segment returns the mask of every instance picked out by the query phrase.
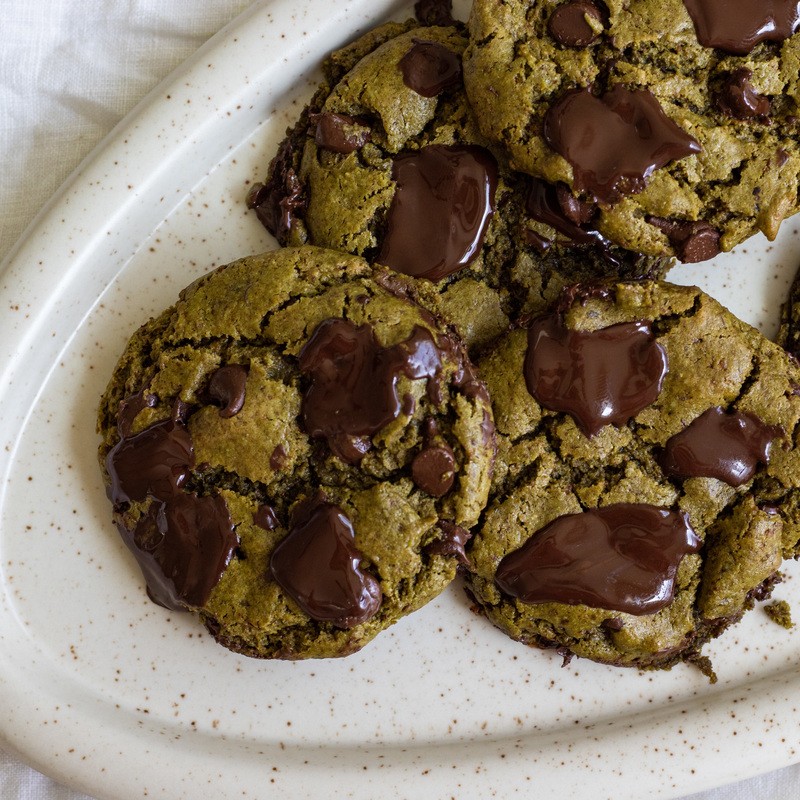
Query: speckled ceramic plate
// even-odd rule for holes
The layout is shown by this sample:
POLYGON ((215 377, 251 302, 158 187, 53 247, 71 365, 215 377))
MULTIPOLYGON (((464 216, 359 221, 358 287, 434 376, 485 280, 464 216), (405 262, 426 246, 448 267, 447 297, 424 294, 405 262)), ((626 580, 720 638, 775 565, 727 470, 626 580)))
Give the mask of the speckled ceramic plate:
MULTIPOLYGON (((574 798, 674 797, 797 761, 800 635, 780 629, 758 610, 708 650, 721 680, 713 686, 694 668, 644 675, 577 661, 562 669, 558 657, 514 644, 471 613, 459 586, 386 633, 358 655, 328 663, 263 663, 236 656, 215 645, 193 618, 167 612, 147 601, 135 564, 113 528, 95 460, 94 408, 118 354, 134 328, 174 299, 179 289, 212 266, 274 246, 242 201, 246 183, 260 177, 283 131, 310 94, 320 56, 386 17, 407 17, 409 6, 362 0, 334 6, 322 0, 281 0, 256 6, 211 41, 121 125, 53 200, 7 263, 0 282, 0 431, 0 731, 4 744, 39 770, 101 799, 323 797, 505 798, 552 790, 574 798)), ((779 305, 799 260, 797 228, 789 223, 772 246, 760 239, 700 270, 678 269, 675 280, 698 283, 769 334, 776 332, 779 305)), ((797 600, 800 592, 791 568, 776 597, 797 600)))

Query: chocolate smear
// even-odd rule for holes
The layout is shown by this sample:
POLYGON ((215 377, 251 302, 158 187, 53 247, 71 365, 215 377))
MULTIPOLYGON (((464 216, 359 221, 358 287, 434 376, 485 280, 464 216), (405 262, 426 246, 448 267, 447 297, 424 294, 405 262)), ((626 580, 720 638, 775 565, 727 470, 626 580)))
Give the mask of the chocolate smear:
POLYGON ((654 614, 673 600, 677 568, 683 556, 700 550, 701 542, 693 530, 685 512, 675 512, 649 505, 622 503, 559 517, 535 533, 517 550, 505 556, 498 566, 495 581, 501 591, 528 604, 556 602, 571 605, 584 605, 638 615, 654 614))
POLYGON ((132 531, 117 525, 123 540, 136 557, 147 584, 148 594, 154 602, 172 610, 184 610, 188 607, 203 607, 225 570, 239 542, 224 499, 221 495, 202 496, 180 493, 164 502, 156 502, 139 520, 132 531))
POLYGON ((111 479, 108 495, 114 506, 124 502, 140 502, 150 497, 165 501, 177 495, 195 462, 192 439, 183 423, 170 419, 153 424, 135 435, 122 438, 108 453, 105 460, 106 469, 111 479))
POLYGON ((740 120, 755 120, 767 124, 771 124, 771 103, 768 98, 758 94, 750 82, 753 73, 748 67, 740 67, 728 75, 723 84, 721 89, 714 97, 715 105, 720 112, 732 118, 740 120))
POLYGON ((378 262, 398 272, 437 282, 466 267, 478 256, 488 224, 495 211, 495 194, 497 186, 497 163, 487 149, 474 145, 430 145, 419 150, 398 155, 393 162, 392 175, 396 188, 387 216, 387 229, 378 262))
POLYGON ((573 331, 565 327, 562 314, 552 313, 535 319, 528 331, 528 348, 524 364, 524 376, 529 393, 545 408, 570 414, 580 429, 589 437, 596 435, 605 425, 613 424, 619 427, 655 401, 660 392, 668 367, 667 352, 656 340, 649 322, 645 321, 618 324, 592 332, 573 331))
POLYGON ((312 619, 346 629, 365 622, 372 618, 380 609, 382 598, 380 586, 375 577, 361 568, 360 563, 364 555, 354 545, 354 531, 350 521, 339 506, 318 500, 311 503, 303 503, 292 515, 289 533, 274 549, 270 561, 271 574, 283 589, 312 619))
POLYGON ((748 55, 759 42, 766 41, 781 42, 794 34, 800 26, 800 1, 795 0, 701 0, 682 0, 694 25, 698 40, 705 47, 716 48, 735 55, 748 55))
POLYGON ((713 258, 721 252, 720 243, 720 234, 718 230, 705 221, 672 220, 653 216, 647 216, 646 221, 658 228, 666 235, 678 258, 683 263, 697 263, 713 258))
POLYGON ((585 47, 597 39, 598 35, 587 21, 587 16, 602 23, 602 17, 599 9, 594 3, 577 1, 563 4, 557 7, 548 20, 548 29, 551 35, 559 44, 569 47, 585 47))
POLYGON ((243 407, 245 399, 247 374, 247 368, 241 365, 226 365, 217 369, 211 377, 208 388, 208 393, 212 400, 220 403, 219 417, 228 418, 235 416, 243 407))
POLYGON ((718 405, 707 410, 682 431, 669 438, 658 462, 667 475, 683 478, 694 477, 705 477, 716 478, 736 487, 741 486, 752 478, 759 464, 768 464, 772 440, 785 435, 782 427, 767 425, 753 413, 734 411, 726 412, 718 405))
POLYGON ((648 90, 634 89, 618 84, 599 98, 589 88, 569 90, 549 109, 544 119, 543 134, 546 142, 573 166, 573 185, 576 190, 589 192, 599 202, 611 205, 617 202, 626 194, 635 194, 643 191, 651 174, 672 161, 700 152, 700 144, 666 115, 654 95, 648 90))
POLYGON ((414 39, 412 46, 399 62, 404 84, 411 90, 424 97, 434 97, 447 88, 462 84, 462 68, 461 57, 438 42, 414 39))
POLYGON ((315 127, 315 144, 322 149, 341 154, 349 154, 363 147, 371 139, 371 130, 365 120, 348 115, 329 112, 324 112, 316 114, 309 114, 309 120, 315 127))
POLYGON ((352 323, 341 319, 330 319, 320 323, 300 352, 299 364, 301 371, 310 373, 312 381, 304 394, 301 409, 307 433, 314 437, 326 438, 332 451, 346 463, 357 463, 370 448, 372 436, 399 416, 403 406, 397 388, 397 379, 402 374, 411 379, 427 378, 429 393, 437 386, 441 371, 443 353, 431 334, 418 325, 407 340, 388 348, 380 345, 370 324, 357 327, 352 323))

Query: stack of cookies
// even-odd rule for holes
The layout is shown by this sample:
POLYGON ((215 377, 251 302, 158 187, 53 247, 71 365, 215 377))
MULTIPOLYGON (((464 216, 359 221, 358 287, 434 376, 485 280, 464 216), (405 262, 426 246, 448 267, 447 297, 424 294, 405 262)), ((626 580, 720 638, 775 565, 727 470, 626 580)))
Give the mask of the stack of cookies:
POLYGON ((326 58, 325 79, 245 200, 282 249, 241 259, 196 280, 169 309, 133 334, 99 407, 100 459, 115 524, 141 566, 151 599, 168 608, 195 611, 221 645, 250 656, 291 659, 348 655, 437 595, 460 574, 474 606, 515 641, 615 665, 660 669, 688 660, 712 674, 701 648, 771 593, 783 560, 800 554, 800 373, 796 303, 789 303, 780 344, 769 341, 700 290, 664 281, 673 261, 698 262, 724 253, 759 231, 774 239, 782 220, 799 209, 800 7, 740 1, 733 13, 723 0, 475 0, 468 27, 454 20, 447 4, 419 0, 416 20, 383 25, 326 58))

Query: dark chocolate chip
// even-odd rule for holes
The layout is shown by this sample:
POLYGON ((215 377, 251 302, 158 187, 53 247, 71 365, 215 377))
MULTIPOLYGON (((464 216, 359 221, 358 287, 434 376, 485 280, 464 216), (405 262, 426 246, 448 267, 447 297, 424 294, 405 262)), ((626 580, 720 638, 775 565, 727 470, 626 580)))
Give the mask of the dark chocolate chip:
POLYGON ((449 27, 455 25, 456 21, 452 14, 452 0, 417 0, 414 6, 416 19, 423 25, 428 26, 434 26, 449 27))
POLYGON ((288 244, 291 233, 297 228, 307 206, 307 201, 304 195, 304 188, 299 179, 293 166, 294 157, 297 145, 292 137, 288 137, 282 143, 269 168, 269 176, 266 182, 255 184, 248 194, 246 202, 248 207, 256 212, 257 217, 268 231, 284 246, 288 244))
POLYGON ((315 127, 315 144, 323 149, 342 154, 349 154, 363 147, 371 139, 371 129, 363 119, 343 114, 328 112, 321 113, 309 115, 309 120, 315 127))
POLYGON ((452 448, 443 441, 426 447, 417 454, 412 463, 412 476, 416 485, 426 493, 436 497, 442 496, 452 489, 455 477, 455 458, 452 448))
POLYGON ((269 531, 273 530, 280 526, 280 523, 274 508, 269 505, 265 504, 259 507, 253 514, 253 523, 262 528, 269 531))
POLYGON ((208 388, 208 394, 212 399, 220 404, 219 417, 228 418, 235 416, 240 411, 244 404, 246 391, 247 368, 241 365, 226 365, 217 369, 212 375, 208 388))
POLYGON ((750 82, 752 71, 746 67, 741 67, 728 75, 723 84, 721 89, 714 97, 715 105, 720 112, 732 118, 740 120, 755 120, 767 124, 771 123, 771 104, 769 99, 757 93, 750 82))
POLYGON ((465 546, 471 537, 471 532, 447 520, 439 520, 438 525, 441 532, 441 536, 423 548, 423 552, 428 555, 456 556, 459 563, 467 567, 472 566, 465 552, 465 546))
POLYGON ((713 258, 721 252, 719 232, 707 222, 701 221, 670 220, 663 218, 647 216, 647 222, 657 227, 665 233, 680 261, 684 263, 697 263, 713 258))
POLYGON ((434 97, 447 88, 462 84, 462 69, 460 56, 437 42, 414 39, 412 46, 399 62, 399 67, 403 75, 403 82, 409 88, 424 97, 434 97))
POLYGON ((595 3, 580 0, 558 6, 548 19, 548 28, 550 33, 559 44, 569 47, 584 47, 595 41, 598 35, 587 21, 586 16, 602 22, 601 14, 595 3))

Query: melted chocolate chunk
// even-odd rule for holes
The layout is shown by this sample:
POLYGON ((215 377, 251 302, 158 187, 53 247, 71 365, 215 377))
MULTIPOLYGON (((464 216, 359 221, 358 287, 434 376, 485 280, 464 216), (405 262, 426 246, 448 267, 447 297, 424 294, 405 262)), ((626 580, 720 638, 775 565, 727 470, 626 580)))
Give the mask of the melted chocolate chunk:
POLYGON ((443 353, 429 332, 417 326, 409 339, 391 347, 381 347, 370 324, 357 327, 352 323, 341 319, 329 319, 319 325, 301 351, 299 363, 300 369, 311 374, 312 382, 303 396, 302 413, 307 432, 314 437, 326 438, 333 452, 348 463, 357 463, 371 445, 370 438, 398 416, 402 407, 396 386, 398 377, 403 374, 412 379, 428 378, 429 393, 440 377, 443 353))
POLYGON ((296 229, 298 222, 302 217, 307 205, 302 186, 293 166, 294 153, 297 146, 292 137, 287 137, 281 145, 277 154, 270 165, 268 178, 266 183, 255 184, 247 196, 247 206, 254 211, 264 227, 284 246, 288 244, 291 232, 296 229))
POLYGON ((129 396, 122 400, 119 406, 117 416, 117 424, 120 435, 124 437, 129 435, 136 416, 145 408, 154 408, 157 404, 157 397, 147 391, 147 387, 145 386, 137 392, 129 396))
POLYGON ((423 25, 428 26, 437 26, 448 27, 457 23, 452 14, 452 0, 417 0, 414 6, 415 14, 416 19, 423 25))
POLYGON ((782 41, 793 35, 800 26, 800 2, 795 0, 700 0, 682 0, 694 24, 698 40, 704 47, 717 48, 735 55, 747 55, 761 41, 782 41))
POLYGON ((318 501, 303 504, 297 513, 293 513, 289 533, 275 548, 270 559, 270 570, 274 578, 283 589, 312 619, 346 629, 365 622, 374 616, 380 608, 382 600, 380 585, 374 577, 359 566, 363 556, 354 544, 354 532, 350 520, 337 505, 318 501))
POLYGON ((456 556, 459 563, 469 568, 472 564, 466 554, 465 547, 472 535, 470 531, 447 520, 439 520, 438 526, 442 533, 440 537, 424 547, 423 552, 428 555, 456 556))
POLYGON ((156 423, 134 435, 122 438, 108 453, 105 460, 106 469, 112 481, 109 493, 110 500, 115 505, 125 502, 139 502, 151 497, 165 501, 178 494, 180 486, 184 483, 195 462, 192 439, 184 425, 171 419, 156 423))
POLYGON ((557 7, 548 20, 548 28, 551 35, 559 44, 569 47, 584 47, 596 40, 598 36, 587 21, 586 16, 602 22, 601 14, 595 3, 577 1, 564 4, 557 7))
POLYGON ((596 206, 581 201, 573 196, 565 185, 554 186, 540 179, 530 178, 526 201, 526 211, 530 217, 554 228, 568 239, 566 246, 590 245, 599 249, 609 263, 616 265, 620 263, 611 249, 611 243, 590 224, 597 211, 596 206))
POLYGON ((269 531, 276 529, 280 526, 280 522, 273 507, 265 504, 259 507, 253 514, 253 523, 258 526, 269 531))
POLYGON ((715 105, 720 112, 732 118, 740 120, 749 120, 754 119, 766 124, 770 124, 771 103, 769 99, 757 93, 750 81, 753 72, 747 67, 740 67, 728 75, 720 91, 714 98, 715 105))
POLYGON ((665 233, 677 256, 682 263, 697 263, 713 258, 721 252, 719 241, 721 236, 716 229, 708 223, 703 221, 677 221, 651 216, 647 216, 647 222, 657 227, 665 233))
POLYGON ((543 132, 546 142, 573 166, 573 188, 591 193, 600 203, 615 204, 626 194, 635 194, 643 191, 652 172, 675 160, 700 152, 700 145, 666 115, 654 95, 648 90, 632 90, 619 83, 601 97, 593 95, 590 88, 567 91, 545 114, 543 132))
POLYGON ((606 425, 613 424, 619 427, 655 401, 660 393, 664 377, 668 370, 667 355, 662 345, 656 341, 649 322, 622 323, 592 332, 569 331, 560 314, 549 314, 535 320, 528 332, 528 348, 524 365, 524 375, 528 391, 544 408, 570 414, 578 426, 587 436, 592 437, 606 425))
POLYGON ((364 120, 347 115, 328 112, 308 115, 310 122, 315 125, 315 144, 322 149, 342 154, 348 154, 357 150, 364 146, 371 139, 371 130, 364 120))
POLYGON ((155 603, 174 610, 183 610, 187 607, 202 607, 219 581, 239 543, 224 498, 219 495, 199 497, 194 494, 180 493, 164 502, 156 502, 138 522, 132 532, 118 524, 120 534, 137 559, 147 584, 148 594, 155 603))
POLYGON ((408 88, 425 97, 434 97, 446 88, 458 85, 462 82, 461 57, 437 42, 414 39, 412 47, 398 63, 403 76, 403 82, 408 88))
POLYGON ((495 581, 501 591, 528 604, 555 602, 571 605, 584 605, 638 615, 652 614, 668 605, 674 597, 674 582, 678 566, 684 555, 700 551, 701 543, 691 527, 685 512, 674 512, 648 505, 622 503, 558 518, 538 531, 520 548, 504 557, 498 566, 495 581))
POLYGON ((387 229, 378 262, 398 272, 436 282, 468 266, 479 254, 486 229, 495 209, 494 201, 497 184, 497 165, 492 155, 482 147, 471 145, 431 145, 396 157, 392 167, 392 179, 398 184, 387 215, 387 229))
POLYGON ((227 365, 217 369, 212 375, 208 389, 209 397, 220 404, 219 417, 228 418, 235 416, 244 405, 246 389, 247 369, 240 365, 227 365))
POLYGON ((781 426, 768 426, 754 414, 735 411, 727 413, 720 407, 712 407, 697 418, 686 428, 669 439, 659 461, 666 474, 682 478, 695 477, 709 477, 721 480, 735 487, 740 486, 752 478, 759 464, 767 464, 772 441, 785 434, 781 426))

